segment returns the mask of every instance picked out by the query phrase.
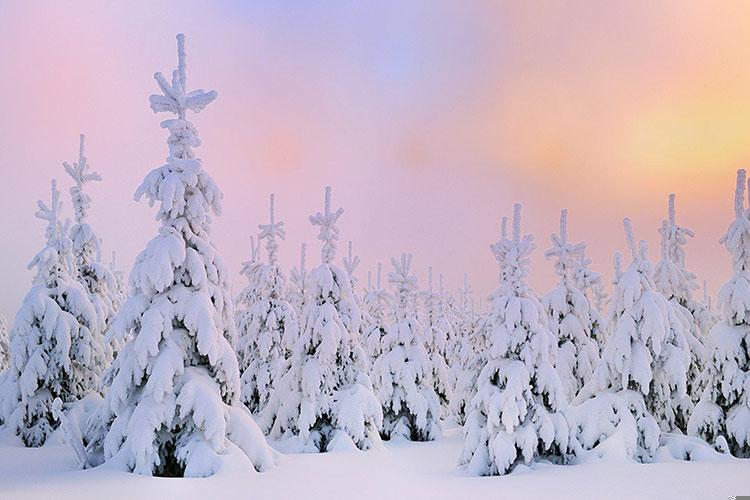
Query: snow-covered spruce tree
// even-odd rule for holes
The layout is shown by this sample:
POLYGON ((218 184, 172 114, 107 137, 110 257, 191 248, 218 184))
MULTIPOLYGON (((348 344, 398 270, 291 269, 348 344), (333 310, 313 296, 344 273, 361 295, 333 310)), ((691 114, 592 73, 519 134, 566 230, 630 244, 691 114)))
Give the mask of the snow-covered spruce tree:
POLYGON ((442 416, 447 417, 450 411, 451 391, 452 382, 447 358, 449 347, 448 341, 452 335, 453 327, 447 317, 444 300, 443 275, 439 276, 439 289, 436 293, 433 287, 433 276, 432 267, 428 268, 428 289, 423 293, 424 329, 424 342, 431 368, 431 375, 434 391, 438 396, 441 404, 442 416))
POLYGON ((477 378, 486 361, 487 341, 484 319, 476 314, 471 297, 472 291, 467 274, 464 274, 464 287, 459 290, 461 301, 461 305, 457 315, 455 334, 452 345, 454 358, 453 369, 455 384, 452 393, 452 414, 459 425, 465 424, 470 402, 476 393, 477 385, 477 378))
POLYGON ((367 314, 371 321, 369 328, 366 332, 366 338, 364 342, 364 347, 368 355, 371 365, 381 353, 382 337, 387 333, 390 322, 389 323, 388 315, 391 310, 391 295, 381 286, 382 264, 378 262, 376 280, 373 284, 371 272, 368 272, 368 283, 363 302, 364 307, 367 309, 367 314))
POLYGON ((276 238, 285 239, 285 232, 282 221, 276 221, 274 207, 274 194, 270 199, 270 222, 259 226, 260 230, 259 243, 265 239, 268 262, 264 264, 257 264, 257 251, 254 251, 253 259, 243 266, 243 273, 248 279, 248 287, 242 292, 238 301, 238 313, 237 318, 239 338, 238 350, 241 378, 241 400, 253 414, 258 414, 268 402, 277 377, 284 364, 285 357, 284 346, 297 339, 299 328, 296 313, 285 297, 286 278, 277 261, 278 243, 276 238))
POLYGON ((3 315, 0 315, 0 373, 8 369, 10 365, 10 357, 9 334, 7 321, 3 315))
POLYGON ((91 325, 91 335, 102 339, 94 344, 98 348, 93 353, 95 368, 100 374, 112 362, 113 352, 111 345, 103 341, 103 337, 116 311, 117 291, 116 279, 109 268, 101 262, 101 241, 87 220, 92 198, 84 190, 86 184, 96 181, 101 181, 101 176, 96 172, 91 170, 85 155, 85 136, 80 134, 78 161, 71 164, 63 162, 64 169, 74 182, 70 190, 75 222, 70 230, 70 238, 72 242, 72 250, 75 260, 78 281, 83 285, 96 312, 98 321, 91 325))
MULTIPOLYGON (((357 290, 357 286, 358 280, 355 274, 360 262, 360 258, 353 254, 352 246, 352 242, 348 241, 348 254, 343 259, 344 268, 350 279, 350 287, 360 315, 358 335, 361 347, 365 348, 368 335, 372 329, 373 324, 373 320, 369 315, 357 290)), ((368 374, 369 372, 369 356, 368 358, 368 374)))
POLYGON ((379 439, 378 430, 382 422, 382 413, 367 373, 367 357, 358 338, 360 314, 350 287, 350 279, 346 272, 333 263, 339 232, 336 223, 344 209, 331 210, 331 192, 328 186, 325 192, 325 210, 310 217, 311 224, 320 227, 318 239, 322 241, 321 264, 310 271, 307 278, 300 334, 284 374, 279 381, 269 403, 261 416, 263 427, 269 429, 269 434, 273 439, 297 438, 301 451, 318 452, 346 449, 370 449, 379 439))
POLYGON ((709 354, 706 345, 708 342, 709 334, 714 325, 720 321, 720 317, 714 308, 712 298, 709 292, 707 281, 704 278, 702 289, 702 299, 700 305, 702 313, 696 314, 696 319, 700 332, 707 332, 703 340, 706 358, 709 354))
POLYGON ((46 222, 46 245, 29 264, 29 269, 37 268, 33 284, 15 318, 10 345, 10 367, 4 386, 2 415, 6 424, 29 446, 42 446, 58 424, 52 410, 52 403, 58 397, 64 404, 77 401, 98 387, 101 366, 95 356, 103 350, 101 336, 92 335, 92 330, 97 321, 97 316, 86 291, 76 279, 76 267, 69 237, 69 222, 60 221, 61 205, 56 183, 53 179, 51 187, 51 202, 49 206, 39 200, 36 216, 46 222))
POLYGON ((521 236, 520 204, 514 206, 512 239, 503 238, 492 247, 501 269, 500 286, 492 296, 492 308, 488 320, 490 328, 489 349, 486 363, 479 376, 477 394, 472 400, 464 429, 465 443, 459 463, 471 473, 481 475, 501 475, 512 471, 516 465, 546 459, 560 462, 564 461, 569 447, 570 425, 564 413, 567 403, 562 385, 549 357, 556 339, 546 326, 546 317, 541 304, 526 282, 529 258, 534 246, 531 235, 521 236))
POLYGON ((703 343, 707 330, 702 330, 701 326, 711 322, 706 316, 708 313, 700 302, 693 299, 693 292, 699 288, 695 275, 685 268, 685 252, 683 247, 694 234, 691 230, 677 225, 675 219, 675 195, 670 193, 668 205, 668 219, 663 221, 660 228, 661 244, 661 257, 654 269, 654 284, 657 290, 668 299, 688 328, 686 336, 690 349, 691 362, 688 374, 688 392, 695 403, 700 398, 700 377, 705 359, 705 348, 703 343))
POLYGON ((298 318, 301 318, 303 309, 303 304, 305 292, 305 283, 307 275, 306 265, 306 244, 301 242, 300 257, 300 263, 298 267, 293 267, 290 273, 289 287, 288 292, 288 301, 293 307, 298 318))
POLYGON ((669 432, 683 429, 692 405, 687 392, 687 375, 690 364, 690 351, 686 337, 689 333, 681 317, 662 294, 655 290, 645 240, 637 247, 629 219, 624 219, 626 239, 632 256, 632 263, 622 272, 618 259, 614 260, 616 281, 610 312, 608 339, 591 381, 582 388, 573 404, 583 403, 575 410, 577 417, 579 441, 584 448, 589 449, 599 446, 602 454, 616 453, 619 459, 651 460, 659 444, 661 430, 669 432), (614 452, 607 443, 619 442, 614 452))
POLYGON ((128 296, 128 286, 122 270, 117 266, 116 253, 113 249, 109 265, 109 269, 115 279, 115 286, 113 296, 113 304, 115 311, 119 311, 119 308, 122 307, 128 296))
POLYGON ((704 374, 706 385, 699 402, 690 418, 688 428, 689 433, 701 437, 721 450, 729 452, 738 457, 750 457, 750 211, 745 205, 745 170, 739 170, 737 176, 737 183, 735 201, 735 219, 721 239, 732 258, 732 277, 722 288, 719 295, 719 305, 722 318, 711 330, 709 340, 709 352, 704 374))
MULTIPOLYGON (((129 296, 129 288, 123 272, 117 265, 116 253, 113 249, 108 267, 110 272, 114 278, 114 288, 112 291, 112 305, 115 312, 119 311, 129 296)), ((119 351, 129 338, 126 336, 125 338, 111 339, 109 343, 115 357, 119 351)), ((102 387, 108 387, 111 383, 112 367, 111 366, 102 374, 102 387)))
POLYGON ((544 254, 547 259, 554 259, 555 272, 559 279, 558 286, 543 297, 542 303, 549 320, 549 328, 557 339, 554 363, 563 385, 568 401, 572 400, 581 388, 590 378, 599 360, 599 348, 592 333, 599 325, 595 322, 598 317, 585 294, 578 288, 575 273, 585 251, 585 243, 572 244, 568 241, 567 228, 567 209, 561 210, 559 234, 551 234, 552 247, 544 254))
POLYGON ((160 124, 169 131, 169 154, 166 164, 151 171, 136 192, 136 201, 144 195, 151 204, 158 203, 159 233, 137 257, 131 275, 131 295, 114 320, 108 337, 130 338, 114 360, 112 382, 101 408, 89 426, 88 438, 90 454, 103 453, 101 458, 115 467, 145 475, 202 477, 215 474, 229 448, 236 446, 255 469, 262 470, 272 465, 271 451, 248 411, 239 403, 240 385, 238 363, 231 343, 237 340, 226 268, 210 238, 211 216, 220 214, 222 193, 192 151, 200 142, 196 129, 186 118, 187 111, 199 112, 216 98, 217 92, 198 90, 187 93, 184 36, 178 35, 178 65, 169 83, 158 73, 154 76, 163 94, 150 96, 151 108, 156 112, 172 112, 177 116, 160 124))
POLYGON ((390 259, 395 270, 389 274, 389 282, 394 288, 393 320, 386 334, 381 339, 381 355, 374 361, 372 373, 377 396, 383 408, 383 425, 380 435, 385 439, 398 438, 419 441, 433 440, 441 434, 439 422, 440 412, 440 400, 433 387, 431 363, 423 342, 422 327, 417 318, 417 277, 411 273, 412 254, 402 254, 400 260, 390 259))
POLYGON ((572 278, 575 285, 586 297, 590 306, 589 313, 591 320, 591 325, 590 336, 597 344, 600 352, 605 343, 605 330, 604 309, 609 300, 604 288, 601 275, 597 272, 590 269, 591 261, 586 255, 584 247, 573 262, 572 278))

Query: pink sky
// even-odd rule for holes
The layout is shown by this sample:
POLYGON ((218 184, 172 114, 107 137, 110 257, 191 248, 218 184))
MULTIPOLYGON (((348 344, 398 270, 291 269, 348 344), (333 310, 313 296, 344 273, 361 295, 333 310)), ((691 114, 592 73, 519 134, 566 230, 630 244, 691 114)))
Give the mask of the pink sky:
POLYGON ((0 3, 0 136, 0 232, 3 236, 0 264, 0 312, 12 318, 33 277, 24 266, 43 245, 43 223, 33 217, 36 199, 48 197, 49 179, 56 176, 65 191, 70 186, 60 163, 75 160, 79 131, 87 135, 89 161, 105 180, 92 188, 92 222, 108 249, 117 249, 121 266, 128 272, 135 256, 155 233, 154 210, 131 196, 145 174, 166 158, 166 135, 148 106, 147 96, 156 90, 154 71, 170 72, 176 61, 174 34, 187 33, 189 86, 218 90, 219 99, 194 119, 204 142, 198 153, 225 193, 225 215, 214 224, 213 236, 235 276, 235 290, 243 285, 237 273, 248 252, 248 238, 267 217, 268 193, 276 192, 278 212, 289 228, 280 252, 283 264, 296 264, 300 241, 307 241, 314 264, 320 248, 306 216, 321 208, 325 184, 332 184, 334 203, 343 205, 341 252, 350 238, 362 259, 360 283, 376 262, 409 250, 423 278, 429 265, 446 274, 448 284, 456 289, 466 271, 482 296, 496 285, 496 267, 487 245, 497 239, 500 216, 510 214, 514 201, 524 203, 524 226, 538 241, 530 280, 540 294, 553 285, 552 266, 542 258, 562 207, 569 208, 571 238, 587 240, 595 268, 610 278, 613 252, 625 250, 620 220, 630 215, 639 237, 649 239, 653 261, 658 258, 657 230, 671 190, 677 194, 678 221, 697 232, 687 250, 689 267, 710 282, 713 293, 728 275, 728 257, 717 241, 731 220, 734 174, 750 157, 750 7, 748 3, 680 2, 525 2, 518 8, 499 2, 298 2, 34 2, 0 3))

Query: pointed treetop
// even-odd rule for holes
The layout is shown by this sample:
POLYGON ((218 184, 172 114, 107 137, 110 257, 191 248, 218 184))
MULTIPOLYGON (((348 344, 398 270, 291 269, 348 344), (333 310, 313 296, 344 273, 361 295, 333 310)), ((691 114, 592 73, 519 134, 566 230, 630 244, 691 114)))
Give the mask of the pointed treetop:
MULTIPOLYGON (((500 240, 494 243, 490 244, 490 248, 491 252, 497 261, 499 265, 502 265, 501 259, 502 251, 502 247, 504 243, 507 239, 507 224, 508 220, 506 216, 501 217, 501 223, 500 240)), ((502 274, 502 268, 501 271, 502 274)))
MULTIPOLYGON (((674 263, 684 269, 685 263, 685 253, 683 246, 687 243, 688 239, 694 237, 694 232, 687 228, 680 226, 676 223, 675 206, 675 195, 670 193, 668 201, 668 219, 663 221, 659 231, 661 238, 661 257, 674 263)), ((692 286, 694 289, 698 286, 692 286)))
POLYGON ((319 212, 309 217, 311 224, 315 226, 320 226, 318 238, 323 244, 321 251, 321 259, 323 264, 330 264, 335 258, 336 242, 339 238, 339 230, 335 223, 343 213, 343 208, 339 208, 334 212, 332 212, 331 205, 331 189, 328 185, 325 189, 325 204, 323 213, 319 212))
POLYGON ((354 274, 356 270, 360 263, 360 257, 353 255, 352 247, 352 243, 351 239, 348 243, 348 254, 343 260, 345 268, 350 277, 352 284, 356 283, 356 279, 354 278, 354 274))
POLYGON ((659 230, 660 236, 660 254, 662 259, 666 260, 670 257, 668 256, 669 238, 669 234, 670 222, 667 220, 662 220, 661 226, 659 230))
POLYGON ((380 291, 382 288, 381 276, 382 274, 382 263, 378 261, 377 272, 377 286, 380 291))
POLYGON ((250 244, 251 256, 250 263, 254 263, 259 260, 260 242, 260 237, 256 245, 255 237, 250 236, 250 244))
POLYGON ((735 198, 735 214, 737 218, 742 218, 744 211, 744 195, 746 187, 746 172, 743 168, 737 171, 736 185, 735 198))
POLYGON ((306 273, 305 265, 306 257, 306 243, 302 241, 300 249, 300 265, 299 269, 300 273, 304 276, 306 273))
POLYGON ((47 222, 46 237, 49 243, 59 236, 59 231, 61 227, 60 220, 61 209, 62 205, 59 198, 59 192, 57 188, 57 183, 56 179, 51 179, 51 189, 50 204, 49 206, 43 201, 39 199, 37 203, 38 209, 34 216, 47 222))
POLYGON ((668 199, 668 220, 670 225, 675 225, 675 194, 670 192, 668 199))
POLYGON ((644 240, 640 240, 636 245, 636 240, 632 225, 630 218, 625 217, 623 221, 627 244, 632 256, 632 261, 637 264, 640 273, 644 276, 647 281, 653 285, 652 280, 653 278, 651 265, 648 259, 648 243, 644 240))
POLYGON ((277 253, 279 246, 276 240, 277 237, 283 240, 285 239, 286 234, 283 221, 276 222, 275 215, 275 205, 274 207, 275 198, 274 194, 271 194, 269 206, 270 222, 269 224, 262 224, 258 226, 260 230, 259 237, 259 241, 265 239, 268 256, 269 264, 275 265, 277 261, 277 253))
POLYGON ((616 252, 613 257, 614 279, 614 283, 618 280, 622 274, 622 255, 620 252, 616 252))
POLYGON ((521 242, 521 204, 517 203, 514 205, 513 220, 513 242, 517 244, 521 242))
POLYGON ((635 242, 635 238, 630 218, 623 218, 623 224, 626 237, 626 242, 629 250, 630 250, 633 260, 638 260, 638 249, 635 242))
POLYGON ((70 189, 76 223, 84 223, 87 211, 90 205, 90 198, 84 191, 84 184, 93 181, 101 181, 101 176, 96 172, 90 170, 85 153, 85 138, 84 134, 80 134, 79 141, 79 150, 78 161, 73 163, 72 165, 67 162, 63 162, 64 169, 68 175, 72 178, 75 183, 70 189))
POLYGON ((559 225, 559 234, 552 233, 550 237, 552 243, 552 247, 544 253, 546 259, 555 258, 555 272, 566 284, 569 279, 573 278, 573 274, 582 270, 588 263, 585 257, 585 243, 581 243, 573 244, 568 242, 568 213, 567 209, 561 210, 559 225))
POLYGON ((198 113, 214 100, 218 94, 213 90, 206 92, 200 89, 191 92, 187 92, 186 79, 186 63, 185 40, 184 34, 177 34, 178 60, 177 69, 173 70, 171 83, 167 82, 160 71, 155 73, 154 77, 162 91, 162 95, 153 94, 149 98, 152 110, 156 112, 172 112, 181 120, 185 119, 187 109, 198 113))
POLYGON ((391 258, 391 263, 394 267, 394 271, 389 273, 389 283, 396 288, 397 306, 396 312, 398 319, 402 319, 413 313, 416 306, 414 302, 418 289, 417 278, 411 272, 412 254, 406 253, 402 253, 400 259, 391 258))
POLYGON ((302 293, 304 288, 307 273, 306 268, 306 243, 302 242, 300 248, 300 261, 298 266, 293 267, 290 273, 290 277, 293 284, 297 287, 299 292, 302 293))
POLYGON ((471 299, 471 295, 473 291, 470 285, 468 273, 464 273, 463 288, 459 288, 459 293, 461 297, 462 301, 462 311, 465 315, 469 311, 471 299))
POLYGON ((499 267, 499 282, 502 287, 509 286, 515 291, 511 293, 526 293, 527 287, 524 281, 528 273, 527 269, 529 257, 535 247, 532 235, 521 236, 521 205, 515 203, 512 224, 512 239, 508 239, 504 222, 501 240, 490 246, 499 267))
POLYGON ((616 282, 622 274, 622 252, 615 252, 613 259, 614 278, 614 282, 616 282))
POLYGON ((402 289, 416 290, 416 284, 417 280, 415 276, 411 274, 411 265, 413 258, 412 254, 403 252, 400 257, 400 260, 392 257, 391 262, 395 272, 389 273, 389 282, 395 286, 402 289))
POLYGON ((433 291, 433 270, 432 266, 428 266, 428 286, 429 294, 432 295, 433 291))
POLYGON ((38 272, 35 280, 46 280, 57 275, 60 268, 65 272, 75 272, 75 267, 69 249, 70 242, 67 236, 69 229, 69 221, 61 222, 61 205, 57 183, 54 178, 51 182, 51 193, 49 206, 42 199, 37 202, 38 209, 35 213, 36 217, 47 222, 45 236, 47 241, 45 249, 38 253, 27 266, 28 270, 38 266, 38 272), (55 250, 50 253, 49 249, 55 250))

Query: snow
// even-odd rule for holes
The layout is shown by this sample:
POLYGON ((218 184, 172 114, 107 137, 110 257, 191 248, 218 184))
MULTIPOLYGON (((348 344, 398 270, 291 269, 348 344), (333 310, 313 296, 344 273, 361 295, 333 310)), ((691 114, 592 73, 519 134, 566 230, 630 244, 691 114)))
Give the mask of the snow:
POLYGON ((439 292, 433 289, 431 266, 427 290, 420 290, 410 254, 391 260, 390 293, 368 272, 367 288, 357 289, 359 260, 350 241, 341 268, 335 262, 342 208, 332 209, 330 186, 326 188, 324 210, 309 217, 321 243, 320 265, 306 269, 304 242, 299 265, 288 274, 278 261, 279 239, 285 240, 284 223, 276 219, 273 193, 270 198, 270 219, 251 242, 251 259, 241 268, 248 284, 235 302, 229 284, 229 274, 211 238, 212 219, 221 215, 222 193, 193 150, 202 143, 186 112, 199 113, 218 97, 216 91, 187 91, 184 35, 177 35, 178 63, 170 78, 154 75, 162 94, 150 96, 151 110, 175 114, 160 125, 169 132, 167 162, 148 173, 134 196, 157 206, 158 232, 137 257, 128 284, 114 262, 103 264, 100 239, 86 220, 92 202, 84 185, 102 178, 88 166, 81 134, 78 162, 63 165, 74 183, 70 190, 74 222, 63 219, 56 181, 52 180, 50 205, 40 202, 37 217, 47 222, 45 247, 30 261, 37 273, 11 328, 0 318, 0 498, 217 498, 458 498, 724 498, 750 489, 750 212, 745 170, 737 171, 734 220, 721 240, 732 258, 732 276, 718 294, 719 313, 714 312, 704 283, 703 300, 694 298, 698 277, 687 269, 685 247, 694 233, 676 222, 675 195, 669 195, 668 214, 660 228, 660 261, 652 267, 645 240, 637 244, 629 218, 623 221, 632 261, 625 268, 616 254, 612 301, 586 255, 586 243, 569 243, 565 209, 546 257, 553 262, 558 284, 541 298, 528 284, 534 237, 521 234, 521 205, 515 204, 510 235, 503 217, 499 241, 489 246, 499 266, 498 289, 476 307, 467 274, 457 302, 440 277, 439 292), (268 261, 259 260, 264 242, 268 261))
POLYGON ((533 238, 529 235, 521 236, 521 205, 514 206, 512 240, 503 229, 500 241, 491 247, 500 267, 499 288, 492 296, 493 308, 487 321, 491 329, 486 360, 478 376, 475 396, 471 399, 464 428, 465 443, 460 461, 468 472, 479 475, 505 475, 522 464, 528 465, 539 460, 553 460, 564 463, 573 444, 571 437, 571 425, 566 415, 567 401, 561 381, 551 362, 551 353, 556 344, 554 334, 547 328, 546 315, 541 304, 526 282, 529 258, 534 248, 533 238))
POLYGON ((366 452, 282 455, 275 469, 259 473, 242 463, 236 451, 229 451, 224 468, 212 477, 200 479, 179 479, 139 476, 100 467, 81 471, 76 469, 75 455, 68 447, 54 442, 41 448, 27 449, 16 439, 4 433, 0 436, 0 497, 20 500, 42 498, 81 500, 106 498, 112 500, 131 498, 188 499, 196 498, 249 499, 325 498, 329 499, 370 498, 448 499, 455 498, 488 499, 507 498, 540 499, 671 499, 680 500, 722 498, 745 493, 750 489, 750 460, 728 459, 719 461, 669 462, 650 464, 621 463, 617 464, 592 463, 562 466, 545 463, 517 469, 513 474, 499 477, 469 477, 456 470, 456 459, 463 444, 459 428, 447 429, 443 438, 437 441, 385 443, 382 448, 366 452))
POLYGON ((377 396, 383 408, 383 425, 380 432, 384 439, 432 440, 440 435, 440 400, 435 390, 433 380, 433 365, 423 342, 423 327, 417 319, 417 279, 411 272, 412 254, 402 254, 401 260, 391 259, 394 270, 389 276, 389 281, 394 288, 395 302, 393 321, 385 335, 381 337, 381 353, 373 364, 372 377, 377 396))
POLYGON ((359 449, 370 449, 379 442, 378 430, 382 423, 382 413, 367 372, 369 368, 367 355, 360 343, 360 325, 362 316, 351 288, 351 279, 346 271, 333 264, 339 232, 336 222, 343 212, 342 208, 331 211, 331 188, 326 186, 324 213, 318 212, 308 218, 314 226, 320 226, 318 238, 323 242, 321 250, 321 263, 310 271, 307 277, 300 333, 268 403, 259 417, 260 424, 274 439, 290 439, 296 442, 295 448, 311 452, 326 452, 342 446, 341 440, 349 440, 359 449))
POLYGON ((256 470, 265 470, 274 464, 269 449, 253 418, 244 418, 239 410, 240 374, 234 347, 237 343, 233 308, 226 270, 210 238, 211 217, 220 215, 222 194, 192 150, 200 144, 196 129, 185 119, 186 110, 200 111, 217 96, 215 92, 194 91, 186 94, 184 35, 178 35, 178 67, 169 86, 158 72, 156 78, 164 95, 151 98, 152 110, 173 112, 179 117, 161 122, 169 130, 167 163, 151 171, 136 192, 135 198, 146 197, 151 205, 158 203, 159 233, 138 257, 131 273, 132 294, 116 317, 107 336, 125 343, 110 369, 109 386, 101 406, 90 419, 85 434, 92 456, 102 457, 107 466, 147 475, 206 477, 217 472, 226 453, 236 448, 256 470))

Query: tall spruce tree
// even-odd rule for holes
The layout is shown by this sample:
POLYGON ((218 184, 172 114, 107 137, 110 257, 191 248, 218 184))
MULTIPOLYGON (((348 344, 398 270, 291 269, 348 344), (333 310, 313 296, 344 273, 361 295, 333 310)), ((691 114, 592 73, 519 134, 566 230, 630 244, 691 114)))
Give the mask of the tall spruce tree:
POLYGON ((378 398, 383 408, 383 424, 381 435, 386 439, 402 438, 417 441, 433 440, 441 434, 439 421, 440 415, 440 400, 434 388, 432 377, 432 364, 424 346, 423 327, 417 319, 417 306, 418 286, 416 276, 411 273, 412 254, 402 254, 400 260, 390 259, 395 270, 388 275, 394 291, 393 320, 387 332, 381 339, 381 353, 375 361, 373 367, 373 381, 378 398))
POLYGON ((599 348, 594 338, 597 326, 597 315, 585 294, 578 287, 575 275, 579 263, 584 259, 585 243, 572 244, 568 241, 567 220, 567 209, 561 210, 559 234, 551 234, 552 247, 544 254, 547 259, 554 259, 555 273, 559 279, 558 286, 543 297, 542 303, 549 319, 549 327, 556 338, 555 367, 559 374, 569 401, 573 399, 585 382, 589 380, 599 359, 599 348))
POLYGON ((512 239, 504 235, 492 248, 500 267, 500 286, 492 296, 492 309, 488 317, 489 347, 485 363, 477 379, 477 392, 470 405, 464 430, 464 447, 459 463, 470 473, 480 475, 504 475, 521 463, 529 463, 542 458, 560 462, 564 461, 568 452, 571 426, 564 412, 567 405, 564 389, 550 358, 556 341, 546 324, 546 316, 539 300, 527 284, 529 258, 534 248, 532 236, 521 236, 521 205, 514 206, 512 239))
POLYGON ((29 264, 29 269, 37 269, 33 284, 25 297, 14 322, 10 345, 10 367, 3 389, 3 420, 22 439, 26 446, 42 446, 59 423, 53 412, 53 401, 59 398, 63 404, 75 402, 97 388, 103 365, 97 354, 103 352, 102 337, 93 333, 98 320, 96 312, 89 299, 87 292, 77 280, 77 269, 69 235, 70 223, 61 221, 61 204, 56 183, 53 179, 51 186, 51 201, 49 206, 39 200, 36 216, 46 222, 46 245, 29 264))
POLYGON ((723 451, 727 451, 738 457, 750 457, 750 211, 745 203, 746 174, 743 169, 737 172, 737 182, 735 194, 735 218, 721 240, 732 258, 732 276, 721 289, 719 296, 719 304, 721 319, 711 330, 709 340, 709 354, 703 376, 706 384, 700 399, 689 421, 688 430, 690 434, 699 436, 723 451))
POLYGON ((238 317, 237 321, 239 334, 238 354, 241 376, 241 400, 253 414, 258 414, 267 404, 285 360, 284 346, 298 337, 299 326, 295 311, 286 299, 287 280, 278 262, 277 255, 279 245, 276 238, 284 239, 286 234, 281 221, 276 221, 274 205, 274 194, 270 199, 270 222, 259 226, 260 230, 259 243, 265 239, 268 263, 257 263, 257 251, 254 252, 253 259, 242 268, 250 283, 240 296, 238 317))
POLYGON ((451 407, 451 381, 448 360, 449 341, 453 334, 453 326, 448 319, 445 304, 445 298, 442 273, 439 278, 439 287, 437 291, 433 289, 433 269, 429 266, 428 273, 428 289, 423 293, 424 329, 424 343, 431 366, 431 377, 434 390, 440 400, 442 416, 448 417, 451 407))
POLYGON ((301 451, 316 452, 355 448, 368 449, 379 441, 378 430, 382 422, 382 413, 367 373, 367 355, 360 345, 359 332, 360 313, 352 292, 350 279, 347 272, 334 264, 336 244, 339 238, 339 230, 336 224, 344 209, 331 210, 331 190, 328 186, 325 191, 325 209, 310 217, 310 222, 319 228, 318 239, 322 241, 321 264, 310 271, 307 278, 300 334, 283 375, 280 379, 270 401, 262 415, 262 424, 274 439, 297 438, 301 451))
POLYGON ((300 261, 299 265, 292 268, 290 275, 288 294, 288 301, 293 306, 298 318, 302 316, 304 298, 305 294, 305 282, 307 277, 306 260, 306 243, 302 242, 300 250, 300 261))
POLYGON ((74 182, 70 190, 75 222, 69 231, 76 265, 78 281, 84 286, 97 313, 97 322, 91 326, 91 335, 102 338, 96 345, 102 351, 93 353, 98 366, 107 367, 111 362, 113 354, 112 347, 107 343, 103 342, 103 337, 117 309, 117 282, 110 268, 101 262, 101 241, 88 221, 88 213, 91 203, 91 197, 85 190, 86 184, 96 181, 101 181, 101 176, 96 172, 91 170, 85 155, 85 137, 82 133, 80 136, 78 161, 72 164, 64 162, 64 169, 74 182))
POLYGON ((615 258, 615 287, 609 320, 609 332, 601 359, 590 382, 583 387, 574 403, 582 403, 576 410, 579 414, 579 441, 584 448, 608 448, 604 443, 611 439, 622 440, 622 459, 634 459, 645 462, 653 459, 662 431, 670 432, 683 429, 692 405, 687 392, 687 375, 690 364, 690 349, 686 337, 689 333, 682 319, 665 297, 656 290, 652 279, 653 269, 647 255, 647 246, 644 240, 637 245, 629 218, 624 223, 626 239, 632 258, 631 264, 623 271, 620 266, 620 258, 615 258))
POLYGON ((699 288, 695 275, 686 269, 684 245, 695 234, 687 228, 677 225, 675 215, 675 194, 670 194, 668 200, 668 219, 664 220, 660 228, 661 246, 661 257, 654 269, 654 283, 656 288, 670 303, 683 320, 688 329, 686 337, 690 347, 691 362, 688 374, 688 392, 695 403, 700 398, 700 376, 705 360, 704 338, 707 333, 702 328, 711 321, 706 316, 707 312, 701 303, 693 298, 693 292, 699 288))
MULTIPOLYGON (((7 321, 3 315, 0 315, 0 373, 8 369, 10 365, 10 357, 9 334, 7 321)), ((2 384, 0 380, 0 388, 2 384)))
POLYGON ((383 288, 381 280, 382 276, 382 264, 378 262, 376 280, 372 280, 371 272, 368 272, 368 283, 363 302, 367 310, 367 314, 371 321, 369 328, 366 332, 366 338, 364 342, 364 347, 368 355, 371 365, 375 360, 381 354, 382 338, 387 333, 390 322, 388 316, 391 309, 391 296, 388 291, 383 288))
POLYGON ((146 475, 207 477, 218 470, 222 457, 230 446, 237 446, 257 470, 272 466, 272 456, 262 434, 250 415, 239 403, 240 383, 237 358, 232 346, 237 340, 227 271, 210 237, 212 217, 220 214, 222 194, 192 149, 201 144, 196 129, 186 117, 188 111, 200 112, 218 96, 215 91, 187 91, 184 35, 178 35, 178 65, 169 83, 159 72, 154 76, 163 94, 150 96, 151 108, 156 112, 174 113, 175 117, 162 122, 161 126, 169 131, 169 155, 165 164, 151 171, 136 192, 136 201, 145 195, 151 205, 158 204, 159 233, 137 257, 131 276, 131 295, 115 319, 108 335, 127 340, 114 362, 112 380, 103 405, 89 429, 91 454, 101 453, 104 460, 122 469, 146 475))
POLYGON ((484 318, 480 317, 475 311, 472 298, 473 291, 470 285, 468 275, 464 274, 464 286, 459 290, 460 300, 460 307, 457 311, 456 318, 457 329, 452 344, 452 348, 454 359, 454 377, 455 383, 452 401, 453 416, 459 425, 465 424, 471 401, 476 393, 477 385, 477 378, 486 360, 487 341, 484 318))

